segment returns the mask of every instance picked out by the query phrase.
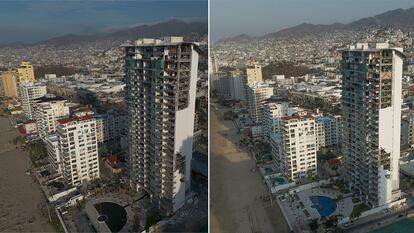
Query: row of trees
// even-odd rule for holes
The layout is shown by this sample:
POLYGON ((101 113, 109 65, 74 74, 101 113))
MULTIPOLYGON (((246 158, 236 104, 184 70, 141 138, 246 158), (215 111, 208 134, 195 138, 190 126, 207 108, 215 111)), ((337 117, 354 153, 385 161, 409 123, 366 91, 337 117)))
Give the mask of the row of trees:
POLYGON ((334 232, 341 232, 341 230, 337 228, 340 216, 341 217, 343 217, 343 215, 332 215, 334 216, 327 217, 323 217, 319 222, 317 218, 310 220, 309 224, 308 225, 312 232, 317 232, 320 226, 320 222, 321 222, 323 227, 325 230, 334 229, 333 233, 334 232))

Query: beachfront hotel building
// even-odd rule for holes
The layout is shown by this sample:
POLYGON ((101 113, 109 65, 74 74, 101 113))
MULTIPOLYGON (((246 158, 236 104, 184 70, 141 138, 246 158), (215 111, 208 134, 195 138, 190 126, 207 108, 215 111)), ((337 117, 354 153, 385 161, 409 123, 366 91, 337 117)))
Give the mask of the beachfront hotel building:
POLYGON ((46 85, 42 84, 43 83, 31 82, 27 82, 25 83, 21 83, 20 86, 20 96, 22 108, 24 113, 28 119, 34 119, 35 117, 35 100, 47 94, 46 85))
MULTIPOLYGON (((69 184, 76 186, 80 185, 84 182, 93 180, 100 177, 99 171, 98 148, 96 133, 96 119, 94 115, 86 114, 77 114, 75 113, 70 117, 57 120, 56 131, 56 135, 58 139, 58 145, 59 149, 56 156, 56 163, 61 163, 61 168, 57 168, 62 171, 63 176, 69 184)), ((56 140, 53 136, 48 138, 48 150, 56 150, 56 140)))
POLYGON ((272 155, 275 165, 284 176, 286 178, 292 181, 298 180, 302 178, 309 178, 317 174, 316 140, 315 127, 315 120, 314 115, 303 112, 299 112, 292 115, 278 118, 275 130, 275 133, 271 134, 270 139, 270 144, 272 148, 272 155))
POLYGON ((403 50, 399 48, 392 48, 386 43, 360 43, 341 50, 342 56, 342 95, 341 99, 343 132, 342 137, 342 147, 344 159, 345 178, 349 183, 349 187, 360 197, 363 202, 372 207, 377 207, 386 205, 401 198, 399 183, 400 133, 402 97, 401 99, 402 85, 403 50))
POLYGON ((263 83, 254 82, 249 84, 246 87, 246 93, 247 107, 253 122, 259 123, 261 122, 262 114, 263 101, 269 98, 273 95, 273 87, 272 87, 267 84, 263 83))
POLYGON ((137 190, 142 189, 149 193, 151 199, 160 209, 170 213, 174 212, 184 205, 186 198, 186 192, 190 187, 191 157, 192 159, 194 122, 199 51, 198 46, 193 43, 184 42, 182 37, 168 37, 161 40, 157 39, 139 39, 132 43, 123 45, 125 54, 126 101, 127 109, 127 130, 129 145, 128 151, 130 163, 130 173, 131 181, 137 190))
POLYGON ((45 96, 35 99, 35 110, 34 117, 36 120, 38 130, 40 138, 45 142, 50 134, 54 133, 56 129, 56 120, 69 116, 69 107, 65 98, 57 96, 51 95, 45 95, 45 96))

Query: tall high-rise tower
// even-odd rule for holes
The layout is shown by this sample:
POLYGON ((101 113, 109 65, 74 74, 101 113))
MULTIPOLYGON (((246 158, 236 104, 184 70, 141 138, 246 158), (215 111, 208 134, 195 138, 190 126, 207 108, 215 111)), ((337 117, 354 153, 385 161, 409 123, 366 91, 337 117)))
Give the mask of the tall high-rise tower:
POLYGON ((198 63, 199 54, 196 44, 183 42, 183 37, 169 37, 162 40, 154 39, 141 39, 132 44, 124 44, 125 56, 126 101, 128 116, 128 130, 130 169, 131 181, 136 184, 136 189, 143 189, 150 194, 152 201, 162 209, 168 212, 174 212, 185 203, 185 193, 190 187, 190 175, 192 151, 198 63))
POLYGON ((31 82, 35 81, 35 77, 34 72, 33 65, 32 65, 28 62, 21 62, 20 66, 18 67, 16 71, 17 75, 17 83, 19 84, 22 82, 31 82))
POLYGON ((257 123, 261 123, 262 121, 262 108, 264 104, 264 101, 269 98, 273 95, 273 87, 272 87, 267 84, 263 83, 254 82, 248 85, 247 84, 246 95, 247 103, 247 107, 250 113, 252 121, 257 123))
POLYGON ((28 119, 34 119, 35 117, 35 110, 34 112, 36 99, 41 97, 47 94, 46 85, 45 85, 41 83, 25 82, 27 83, 21 83, 20 86, 20 97, 24 113, 28 119))
POLYGON ((351 188, 358 194, 364 202, 372 207, 382 206, 400 198, 399 177, 400 139, 402 75, 403 55, 401 48, 392 48, 386 43, 359 43, 342 50, 342 103, 343 131, 342 144, 344 157, 345 177, 351 188))
POLYGON ((36 121, 39 134, 40 138, 44 141, 48 140, 48 136, 56 131, 56 121, 59 119, 64 118, 69 116, 69 107, 66 100, 62 97, 51 95, 46 95, 34 100, 35 109, 33 113, 32 112, 33 117, 36 121))

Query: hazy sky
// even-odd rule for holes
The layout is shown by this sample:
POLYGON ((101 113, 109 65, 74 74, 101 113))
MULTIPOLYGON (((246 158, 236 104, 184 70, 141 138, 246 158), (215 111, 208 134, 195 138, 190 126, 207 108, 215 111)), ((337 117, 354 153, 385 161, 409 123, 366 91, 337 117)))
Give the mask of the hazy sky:
POLYGON ((414 0, 211 0, 211 11, 210 15, 211 21, 211 37, 213 41, 222 38, 240 34, 261 35, 303 23, 324 24, 328 24, 336 22, 347 23, 362 18, 382 13, 386 11, 401 8, 406 9, 414 6, 414 0))
POLYGON ((141 24, 162 21, 173 18, 185 18, 189 19, 200 18, 207 18, 208 14, 208 4, 207 0, 139 0, 132 1, 118 0, 113 1, 107 0, 87 0, 83 1, 63 0, 56 1, 50 0, 24 0, 20 1, 0 0, 0 44, 17 41, 31 42, 48 39, 52 37, 70 33, 81 34, 89 34, 121 27, 126 27, 141 24))

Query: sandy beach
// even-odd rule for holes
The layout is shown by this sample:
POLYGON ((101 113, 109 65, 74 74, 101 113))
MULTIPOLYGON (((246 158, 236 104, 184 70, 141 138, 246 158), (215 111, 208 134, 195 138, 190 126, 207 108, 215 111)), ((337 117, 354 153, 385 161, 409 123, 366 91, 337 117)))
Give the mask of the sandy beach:
POLYGON ((234 143, 239 141, 240 137, 236 132, 233 121, 221 121, 218 116, 217 112, 211 107, 211 170, 210 174, 211 184, 211 231, 219 233, 230 232, 260 232, 264 233, 279 232, 277 233, 289 232, 289 229, 277 204, 271 206, 270 202, 264 202, 261 197, 269 194, 267 188, 264 184, 258 171, 252 171, 255 166, 254 160, 244 151, 236 147, 234 143))
POLYGON ((10 125, 8 118, 0 118, 0 207, 0 232, 55 232, 51 225, 48 223, 48 219, 41 215, 40 207, 46 201, 37 183, 34 183, 32 177, 24 174, 29 167, 26 153, 20 149, 16 149, 14 145, 8 141, 18 136, 17 130, 10 125))

